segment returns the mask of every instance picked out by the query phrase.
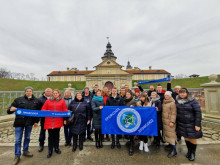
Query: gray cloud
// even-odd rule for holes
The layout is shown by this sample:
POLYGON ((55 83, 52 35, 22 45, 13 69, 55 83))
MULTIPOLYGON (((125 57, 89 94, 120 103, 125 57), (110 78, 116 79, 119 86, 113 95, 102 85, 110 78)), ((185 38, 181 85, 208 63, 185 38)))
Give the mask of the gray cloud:
POLYGON ((178 73, 207 75, 213 73, 219 73, 220 47, 220 15, 219 8, 220 2, 217 0, 210 1, 200 0, 186 0, 182 1, 168 0, 157 0, 153 1, 147 0, 127 1, 117 0, 109 1, 99 0, 89 1, 83 0, 79 1, 39 0, 28 1, 22 0, 18 1, 12 0, 2 1, 0 8, 0 66, 5 67, 13 71, 27 73, 33 72, 40 77, 45 76, 53 70, 64 70, 68 67, 76 67, 83 70, 86 66, 92 69, 96 65, 101 62, 101 57, 105 51, 105 47, 107 42, 106 37, 109 36, 113 51, 118 58, 117 62, 125 66, 128 59, 131 61, 132 66, 137 66, 146 70, 150 64, 155 68, 161 69, 162 68, 170 72, 174 75, 178 73))

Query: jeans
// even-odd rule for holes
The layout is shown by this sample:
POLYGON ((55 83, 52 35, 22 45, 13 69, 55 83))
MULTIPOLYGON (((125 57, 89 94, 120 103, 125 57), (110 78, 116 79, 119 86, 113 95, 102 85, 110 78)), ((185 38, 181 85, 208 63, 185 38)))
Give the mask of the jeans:
POLYGON ((23 152, 27 152, 29 147, 30 139, 32 128, 32 126, 27 126, 23 127, 15 127, 15 156, 21 156, 21 145, 23 134, 24 131, 24 137, 23 148, 23 152))
POLYGON ((70 129, 70 125, 64 125, 64 129, 65 141, 67 142, 71 142, 72 136, 71 130, 70 129))
POLYGON ((44 146, 45 137, 46 131, 44 128, 45 118, 41 118, 41 127, 40 131, 39 140, 40 146, 44 146))

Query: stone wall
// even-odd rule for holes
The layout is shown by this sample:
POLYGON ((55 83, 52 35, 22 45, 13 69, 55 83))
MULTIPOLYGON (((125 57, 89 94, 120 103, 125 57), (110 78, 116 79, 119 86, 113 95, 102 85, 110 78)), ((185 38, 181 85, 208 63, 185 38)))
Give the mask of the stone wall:
POLYGON ((207 118, 204 118, 202 122, 202 128, 204 136, 204 137, 212 139, 212 140, 217 141, 217 140, 220 141, 220 120, 207 118))

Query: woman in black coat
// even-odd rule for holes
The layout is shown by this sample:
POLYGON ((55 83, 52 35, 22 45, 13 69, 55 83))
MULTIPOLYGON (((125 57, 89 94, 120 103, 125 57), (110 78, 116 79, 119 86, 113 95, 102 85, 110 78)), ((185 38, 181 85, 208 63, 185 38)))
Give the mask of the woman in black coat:
POLYGON ((197 146, 197 139, 202 137, 203 135, 202 131, 201 130, 201 119, 202 119, 200 106, 196 100, 190 96, 188 91, 186 88, 182 88, 179 92, 179 94, 176 99, 177 103, 176 102, 177 110, 177 131, 179 135, 184 137, 188 150, 188 154, 187 152, 186 156, 190 161, 194 161, 195 159, 195 154, 197 146))
POLYGON ((156 142, 156 146, 159 147, 160 145, 160 139, 162 139, 162 137, 160 131, 161 130, 163 129, 162 116, 162 105, 160 100, 160 96, 155 92, 152 92, 151 95, 150 99, 151 107, 156 107, 157 113, 157 122, 158 132, 158 136, 155 137, 154 142, 155 144, 156 142))
POLYGON ((96 144, 96 148, 102 148, 103 146, 102 142, 101 125, 101 110, 103 109, 104 103, 103 97, 100 90, 99 89, 96 93, 96 94, 93 98, 91 102, 91 104, 93 112, 93 126, 95 129, 95 136, 96 144))
POLYGON ((73 147, 72 151, 74 152, 77 148, 77 141, 79 135, 79 149, 81 150, 83 149, 83 145, 84 133, 86 132, 87 124, 91 123, 90 122, 90 115, 88 115, 90 110, 89 104, 82 98, 82 94, 79 92, 77 92, 75 96, 75 98, 70 104, 68 109, 71 110, 74 115, 74 122, 71 124, 70 129, 73 136, 73 147))

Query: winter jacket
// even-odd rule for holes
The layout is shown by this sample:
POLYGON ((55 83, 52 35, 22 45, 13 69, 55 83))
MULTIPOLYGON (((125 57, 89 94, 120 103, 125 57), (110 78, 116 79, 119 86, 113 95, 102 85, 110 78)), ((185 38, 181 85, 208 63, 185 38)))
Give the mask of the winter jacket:
POLYGON ((66 106, 67 108, 73 99, 71 96, 68 98, 64 97, 65 102, 66 104, 66 106))
POLYGON ((161 104, 163 104, 163 101, 165 97, 164 95, 166 91, 164 90, 163 89, 161 93, 158 93, 158 90, 157 93, 160 97, 161 104))
MULTIPOLYGON (((67 107, 66 106, 65 100, 63 98, 62 100, 61 94, 59 97, 55 99, 52 97, 46 101, 41 110, 44 111, 68 111, 67 107)), ((63 118, 61 117, 45 117, 44 129, 48 129, 61 128, 63 125, 63 118)))
POLYGON ((158 96, 158 97, 154 99, 150 99, 152 100, 150 102, 152 107, 157 107, 158 108, 157 115, 157 120, 158 130, 162 130, 163 127, 162 122, 162 106, 159 95, 158 96))
POLYGON ((93 112, 93 125, 95 129, 101 129, 101 112, 102 110, 98 107, 103 106, 104 106, 104 100, 100 101, 96 100, 96 98, 93 98, 91 104, 93 112))
MULTIPOLYGON (((44 92, 40 98, 38 98, 39 104, 39 108, 41 111, 41 109, 46 101, 47 101, 47 98, 44 94, 44 92)), ((43 124, 44 126, 45 118, 45 117, 41 117, 40 120, 42 125, 43 124)))
MULTIPOLYGON (((15 113, 10 111, 10 108, 13 107, 24 109, 35 110, 39 110, 39 103, 37 98, 36 98, 33 94, 31 98, 29 98, 25 95, 20 97, 19 97, 15 99, 9 108, 8 107, 7 113, 10 114, 15 113)), ((35 117, 30 117, 26 116, 16 115, 15 120, 13 126, 16 127, 21 127, 30 126, 34 124, 39 122, 39 118, 35 117)))
POLYGON ((196 100, 190 96, 189 96, 185 99, 181 99, 178 95, 177 98, 176 102, 177 112, 177 129, 178 135, 188 138, 197 139, 202 137, 203 135, 202 131, 201 130, 197 132, 195 129, 195 126, 197 126, 201 128, 201 122, 202 118, 200 106, 196 100))
POLYGON ((163 137, 165 141, 172 145, 175 145, 176 137, 176 106, 175 101, 172 97, 168 100, 164 99, 163 103, 162 107, 163 107, 162 115, 163 127, 163 137), (174 127, 170 127, 170 123, 174 123, 174 127))
POLYGON ((107 99, 106 104, 106 106, 123 106, 124 104, 124 102, 122 98, 118 95, 117 94, 116 98, 112 97, 112 95, 109 95, 111 96, 107 99))
POLYGON ((124 106, 129 106, 130 108, 131 105, 136 106, 136 103, 134 99, 132 98, 128 99, 125 99, 124 102, 124 106))
POLYGON ((78 100, 75 96, 75 98, 70 104, 68 108, 74 115, 74 121, 70 126, 71 133, 76 135, 80 135, 86 132, 86 129, 88 120, 90 120, 90 106, 83 98, 80 100, 78 100))
POLYGON ((147 96, 150 97, 152 92, 156 92, 155 88, 153 91, 149 90, 148 91, 144 91, 142 87, 139 85, 138 88, 139 88, 141 92, 145 92, 149 95, 147 96))
POLYGON ((93 113, 91 107, 91 103, 93 96, 93 95, 89 90, 89 95, 87 96, 86 97, 84 92, 83 90, 82 97, 85 99, 83 100, 87 102, 89 106, 90 118, 91 120, 93 117, 93 113))

